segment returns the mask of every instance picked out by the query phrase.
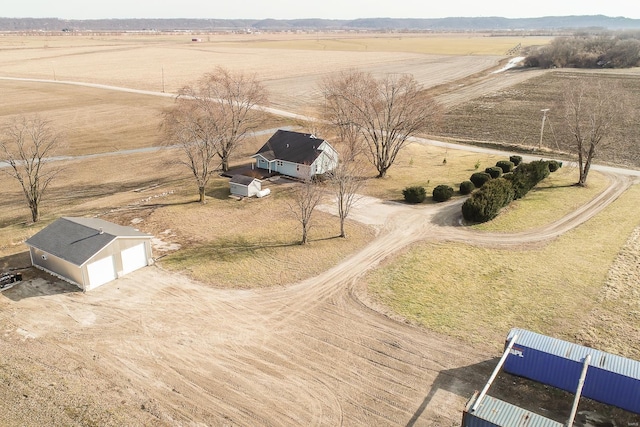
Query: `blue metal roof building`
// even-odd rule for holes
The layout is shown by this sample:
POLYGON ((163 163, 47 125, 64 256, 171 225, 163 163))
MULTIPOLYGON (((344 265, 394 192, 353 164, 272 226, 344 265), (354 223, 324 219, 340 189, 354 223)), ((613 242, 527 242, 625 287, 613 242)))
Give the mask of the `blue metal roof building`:
POLYGON ((612 354, 521 329, 514 328, 508 333, 507 342, 516 334, 517 339, 504 364, 504 371, 524 377, 574 393, 579 379, 584 361, 587 355, 591 355, 591 361, 588 368, 582 392, 582 396, 636 413, 640 413, 640 362, 612 354))

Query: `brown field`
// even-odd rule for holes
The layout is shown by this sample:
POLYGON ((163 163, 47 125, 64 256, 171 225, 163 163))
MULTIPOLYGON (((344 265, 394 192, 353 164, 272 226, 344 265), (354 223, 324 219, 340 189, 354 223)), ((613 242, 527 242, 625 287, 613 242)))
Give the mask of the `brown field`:
MULTIPOLYGON (((0 294, 0 424, 10 426, 34 425, 350 425, 459 426, 461 409, 473 391, 482 387, 500 353, 501 341, 509 326, 531 327, 618 351, 638 333, 627 277, 637 277, 637 218, 632 215, 639 191, 630 178, 594 173, 592 187, 579 194, 570 186, 572 169, 563 169, 531 198, 509 209, 493 230, 458 228, 460 197, 450 203, 413 206, 396 203, 404 186, 420 184, 430 189, 441 182, 454 186, 473 172, 476 161, 484 168, 507 155, 438 148, 417 143, 409 145, 385 180, 368 179, 364 197, 347 225, 348 240, 336 239, 337 225, 328 200, 318 212, 309 247, 296 246, 297 226, 286 211, 290 183, 270 183, 273 194, 266 199, 238 201, 228 198, 226 179, 215 177, 208 188, 206 206, 196 204, 196 190, 186 170, 173 164, 175 150, 127 151, 158 146, 162 110, 172 103, 166 95, 219 65, 258 74, 271 92, 273 106, 295 113, 312 112, 319 80, 328 73, 358 67, 375 73, 409 72, 434 92, 458 116, 458 127, 475 120, 480 139, 507 140, 488 136, 472 112, 461 114, 469 100, 547 78, 547 72, 489 74, 505 61, 504 51, 515 45, 545 43, 545 39, 407 35, 346 36, 324 35, 201 35, 203 43, 190 43, 190 36, 0 36, 0 77, 52 80, 48 83, 0 79, 0 120, 36 112, 52 119, 66 134, 62 155, 102 155, 59 162, 65 169, 44 203, 42 224, 31 225, 18 186, 1 173, 0 264, 4 270, 29 264, 22 241, 56 217, 94 215, 149 231, 161 240, 156 245, 157 266, 139 271, 86 294, 43 273, 27 268, 24 283, 0 294), (147 94, 72 85, 60 81, 120 86, 159 93, 147 94), (585 329, 567 313, 585 306, 593 316, 585 329), (514 288, 500 287, 516 272, 529 278, 514 288), (567 218, 567 205, 556 200, 570 197, 578 215, 567 218), (509 305, 513 298, 530 310, 525 316, 509 305), (527 284, 544 282, 529 301, 527 284), (566 287, 555 286, 566 274, 572 278, 566 287), (470 290, 483 295, 474 306, 470 290), (532 221, 532 229, 522 225, 534 210, 532 221), (491 244, 505 244, 507 248, 491 249, 491 244), (629 312, 615 314, 621 305, 629 312), (510 263, 517 256, 519 269, 510 263)), ((549 391, 503 376, 493 391, 496 396, 539 408, 537 397, 547 398, 549 391)), ((556 396, 547 415, 563 422, 572 398, 556 396)), ((234 162, 243 163, 269 135, 249 139, 234 162)), ((584 405, 612 413, 619 423, 635 422, 638 417, 590 404, 584 405)), ((269 128, 291 124, 289 120, 274 117, 269 128)))
POLYGON ((397 36, 389 35, 365 38, 342 38, 302 35, 285 37, 269 34, 236 36, 202 36, 203 43, 192 43, 188 34, 177 36, 154 36, 130 35, 117 37, 83 36, 58 37, 0 36, 0 49, 3 59, 0 69, 0 76, 13 77, 79 81, 154 91, 174 92, 217 66, 223 66, 231 70, 257 74, 271 92, 273 105, 291 111, 302 111, 312 107, 317 98, 315 87, 323 76, 333 72, 356 68, 365 69, 373 73, 412 73, 423 85, 432 86, 452 82, 498 65, 506 50, 520 43, 524 46, 548 42, 547 38, 519 37, 441 37, 409 35, 397 36))
POLYGON ((615 123, 610 134, 603 141, 596 155, 597 161, 640 168, 640 149, 634 129, 629 123, 637 122, 640 112, 640 68, 623 70, 556 70, 542 73, 527 71, 518 74, 529 74, 531 78, 505 88, 496 87, 494 91, 483 94, 470 101, 449 110, 440 131, 443 136, 462 140, 491 141, 522 145, 530 148, 539 146, 542 114, 540 110, 544 108, 550 108, 545 126, 542 147, 549 150, 569 152, 572 138, 565 130, 566 126, 562 117, 562 106, 563 86, 568 81, 579 79, 593 80, 598 79, 614 79, 629 97, 627 106, 629 117, 615 123))

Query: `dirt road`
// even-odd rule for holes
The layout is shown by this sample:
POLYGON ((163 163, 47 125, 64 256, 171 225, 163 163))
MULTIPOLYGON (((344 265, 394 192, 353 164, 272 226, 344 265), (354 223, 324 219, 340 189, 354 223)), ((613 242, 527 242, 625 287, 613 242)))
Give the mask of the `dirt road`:
POLYGON ((73 287, 35 277, 0 296, 0 396, 0 417, 5 425, 138 425, 404 425, 459 426, 461 408, 468 397, 485 382, 500 349, 476 348, 393 320, 368 305, 358 279, 382 260, 414 242, 427 239, 460 240, 480 244, 526 244, 551 239, 585 221, 621 194, 632 183, 630 178, 612 177, 611 186, 590 204, 552 225, 511 236, 475 233, 457 226, 460 202, 414 207, 364 199, 353 216, 380 228, 379 235, 365 249, 317 277, 290 286, 264 290, 216 290, 155 267, 146 268, 89 293, 74 292, 73 287))
MULTIPOLYGON (((614 200, 631 184, 631 178, 612 175, 610 187, 591 203, 550 226, 513 235, 477 233, 458 227, 461 202, 415 207, 363 198, 351 217, 379 228, 379 234, 368 246, 339 265, 314 278, 282 288, 262 290, 217 290, 156 267, 146 268, 84 295, 71 286, 34 272, 25 274, 26 282, 0 294, 0 425, 41 425, 244 425, 296 425, 459 426, 462 406, 475 389, 480 389, 493 367, 499 348, 474 347, 388 318, 368 300, 358 280, 381 261, 417 241, 430 239, 453 240, 486 245, 540 244, 582 223, 614 200)), ((472 96, 483 88, 475 88, 465 95, 472 96)))

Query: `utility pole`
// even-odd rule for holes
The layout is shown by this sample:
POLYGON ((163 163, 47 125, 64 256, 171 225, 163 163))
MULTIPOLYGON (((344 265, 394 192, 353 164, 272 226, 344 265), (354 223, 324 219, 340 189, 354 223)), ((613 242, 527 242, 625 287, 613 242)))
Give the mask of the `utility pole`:
POLYGON ((540 150, 542 146, 543 134, 545 121, 547 112, 551 109, 547 108, 546 109, 542 109, 541 112, 543 112, 542 122, 540 134, 539 148, 540 150))

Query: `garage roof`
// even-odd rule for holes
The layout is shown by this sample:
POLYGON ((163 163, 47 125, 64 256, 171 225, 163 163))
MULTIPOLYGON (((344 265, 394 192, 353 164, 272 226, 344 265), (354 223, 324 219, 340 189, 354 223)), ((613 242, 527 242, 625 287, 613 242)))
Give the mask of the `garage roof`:
POLYGON ((151 238, 152 236, 141 232, 131 227, 121 226, 101 219, 95 218, 63 217, 53 222, 30 238, 26 240, 26 244, 79 266, 83 264, 114 240, 118 238, 151 238))

